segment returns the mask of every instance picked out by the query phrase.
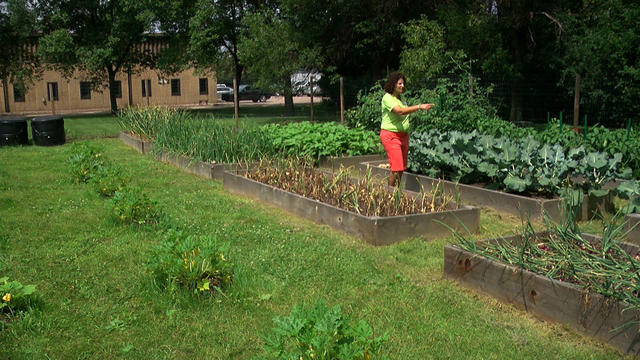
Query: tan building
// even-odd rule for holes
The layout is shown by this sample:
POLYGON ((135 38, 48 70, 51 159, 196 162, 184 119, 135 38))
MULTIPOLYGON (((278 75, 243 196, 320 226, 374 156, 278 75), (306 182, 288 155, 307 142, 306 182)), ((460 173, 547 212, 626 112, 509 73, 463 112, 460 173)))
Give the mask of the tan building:
MULTIPOLYGON (((0 112, 18 114, 44 114, 77 112, 110 111, 109 91, 107 88, 93 89, 86 76, 79 72, 74 73, 70 79, 66 79, 60 73, 53 71, 44 71, 41 77, 25 90, 21 84, 8 83, 7 89, 0 84, 0 90, 3 98, 0 102, 0 112)), ((114 86, 117 96, 117 104, 119 109, 129 106, 142 105, 154 105, 185 106, 214 104, 218 101, 216 89, 217 80, 214 75, 197 74, 191 69, 164 78, 160 72, 149 69, 128 76, 127 73, 118 73, 114 86)))

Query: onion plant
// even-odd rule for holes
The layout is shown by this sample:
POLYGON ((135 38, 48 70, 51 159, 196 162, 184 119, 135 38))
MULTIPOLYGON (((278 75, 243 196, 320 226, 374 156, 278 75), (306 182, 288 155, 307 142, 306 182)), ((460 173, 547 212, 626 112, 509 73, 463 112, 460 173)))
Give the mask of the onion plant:
POLYGON ((326 173, 314 168, 312 159, 306 158, 281 158, 263 160, 258 165, 250 167, 244 172, 245 177, 291 192, 367 216, 391 216, 435 212, 452 209, 458 207, 453 201, 453 197, 447 195, 437 187, 431 192, 423 191, 415 196, 404 193, 398 188, 392 188, 375 181, 368 171, 360 181, 350 178, 349 173, 344 167, 335 173, 326 173))
POLYGON ((626 303, 640 309, 640 255, 622 244, 626 236, 622 222, 622 213, 618 213, 608 218, 602 218, 603 228, 602 239, 593 241, 582 234, 577 223, 574 212, 569 210, 575 205, 567 201, 564 209, 565 219, 558 224, 545 217, 545 231, 536 232, 528 218, 524 220, 518 232, 517 241, 493 241, 476 243, 467 237, 458 236, 459 242, 458 246, 467 251, 481 255, 496 261, 512 265, 554 279, 577 284, 586 290, 598 293, 626 303))

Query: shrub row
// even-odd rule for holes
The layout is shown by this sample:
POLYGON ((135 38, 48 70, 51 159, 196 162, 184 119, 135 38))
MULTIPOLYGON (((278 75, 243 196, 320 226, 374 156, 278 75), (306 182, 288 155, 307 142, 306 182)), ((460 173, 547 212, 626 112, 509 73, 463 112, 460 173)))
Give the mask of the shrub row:
POLYGON ((599 152, 587 152, 584 147, 578 147, 567 152, 559 145, 542 144, 531 136, 515 141, 505 137, 498 138, 488 135, 482 135, 475 131, 468 133, 461 133, 457 131, 441 132, 434 129, 413 135, 410 140, 409 169, 414 172, 435 177, 443 177, 464 183, 488 183, 497 188, 516 193, 530 193, 546 195, 557 195, 565 186, 580 187, 584 191, 597 196, 605 195, 604 185, 618 178, 630 177, 630 170, 622 171, 620 153, 612 157, 605 153, 599 152), (581 182, 573 181, 580 176, 581 182))
POLYGON ((99 148, 87 142, 75 142, 70 146, 68 161, 73 181, 77 183, 90 183, 99 195, 110 199, 112 206, 112 214, 119 222, 143 224, 158 222, 162 216, 162 212, 158 207, 157 203, 149 198, 140 187, 129 186, 127 178, 119 167, 104 158, 99 148))

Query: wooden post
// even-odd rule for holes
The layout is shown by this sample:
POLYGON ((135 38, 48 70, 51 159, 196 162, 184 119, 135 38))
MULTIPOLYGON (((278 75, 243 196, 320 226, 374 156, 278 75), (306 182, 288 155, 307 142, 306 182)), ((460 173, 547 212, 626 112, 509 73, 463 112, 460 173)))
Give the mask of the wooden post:
POLYGON ((579 115, 580 111, 579 107, 580 97, 580 90, 581 76, 578 72, 578 74, 576 74, 574 91, 574 104, 573 125, 574 129, 577 129, 579 125, 579 115))
POLYGON ((239 110, 238 101, 238 87, 237 80, 235 77, 233 80, 234 101, 234 111, 235 129, 238 130, 238 114, 239 110))
POLYGON ((128 97, 129 107, 133 106, 132 87, 131 71, 130 66, 127 70, 127 74, 128 92, 128 97))
POLYGON ((343 77, 340 77, 340 121, 341 125, 344 125, 344 82, 343 77))
POLYGON ((310 82, 310 119, 313 124, 314 122, 314 114, 313 110, 314 104, 314 92, 313 81, 313 77, 311 74, 309 84, 310 82))

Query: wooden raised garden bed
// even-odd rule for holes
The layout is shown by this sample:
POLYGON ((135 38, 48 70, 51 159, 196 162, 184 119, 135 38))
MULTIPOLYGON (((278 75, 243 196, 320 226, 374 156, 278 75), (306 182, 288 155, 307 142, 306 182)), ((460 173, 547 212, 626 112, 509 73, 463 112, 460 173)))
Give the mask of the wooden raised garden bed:
POLYGON ((191 158, 181 155, 164 152, 156 156, 158 160, 171 164, 189 173, 205 178, 222 180, 224 171, 231 169, 235 169, 238 165, 236 164, 214 163, 209 163, 195 160, 191 158))
MULTIPOLYGON (((545 212, 552 219, 556 221, 562 220, 561 199, 553 199, 535 198, 493 190, 471 185, 459 184, 449 181, 405 172, 402 179, 403 185, 407 190, 418 192, 422 187, 425 191, 429 191, 437 185, 443 187, 446 192, 450 194, 457 193, 461 202, 494 209, 498 211, 519 216, 527 213, 531 219, 540 220, 544 217, 545 212)), ((606 197, 605 201, 595 201, 586 195, 578 216, 578 220, 585 220, 591 218, 595 211, 609 208, 612 201, 611 197, 606 197)), ((387 161, 361 162, 361 170, 371 169, 373 175, 389 177, 389 168, 380 168, 381 163, 385 165, 387 161)))
MULTIPOLYGON (((638 355, 640 352, 640 329, 637 322, 640 318, 640 312, 617 300, 595 293, 588 292, 577 285, 544 277, 522 269, 491 260, 481 255, 470 253, 454 245, 446 245, 444 251, 444 276, 468 287, 486 293, 526 311, 539 318, 565 324, 583 333, 600 339, 624 352, 638 355)), ((622 244, 621 247, 632 256, 638 255, 639 248, 631 244, 622 244)), ((482 241, 475 243, 479 246, 488 241, 517 241, 517 236, 507 238, 482 241)), ((585 235, 588 241, 598 241, 596 237, 585 235)))
POLYGON ((628 214, 625 219, 626 220, 625 231, 630 231, 627 236, 627 241, 640 246, 640 214, 628 214))
POLYGON ((328 157, 320 161, 319 166, 326 168, 337 169, 341 167, 359 166, 362 162, 382 161, 387 158, 383 155, 361 155, 359 156, 336 156, 328 157))
POLYGON ((119 139, 129 146, 136 150, 140 153, 146 154, 151 152, 152 148, 152 140, 141 139, 139 136, 124 132, 121 131, 119 134, 119 139))
POLYGON ((410 237, 421 236, 427 239, 450 235, 449 229, 438 222, 446 224, 452 228, 461 231, 466 227, 469 231, 476 232, 479 225, 479 209, 463 206, 454 210, 430 213, 383 217, 362 215, 286 191, 249 179, 242 175, 243 171, 224 171, 223 185, 229 192, 245 195, 275 205, 289 212, 308 219, 320 224, 325 224, 339 230, 361 238, 372 245, 386 245, 398 242, 410 237))

